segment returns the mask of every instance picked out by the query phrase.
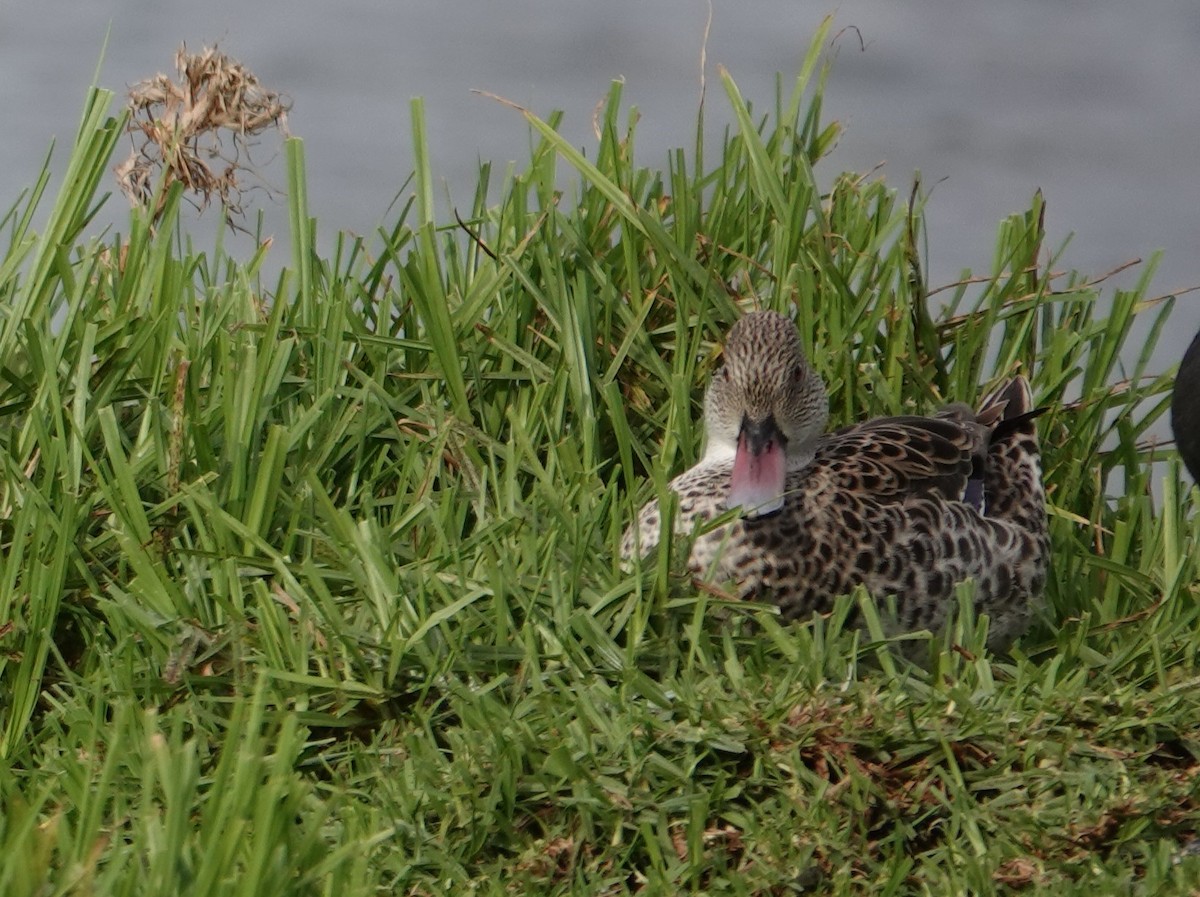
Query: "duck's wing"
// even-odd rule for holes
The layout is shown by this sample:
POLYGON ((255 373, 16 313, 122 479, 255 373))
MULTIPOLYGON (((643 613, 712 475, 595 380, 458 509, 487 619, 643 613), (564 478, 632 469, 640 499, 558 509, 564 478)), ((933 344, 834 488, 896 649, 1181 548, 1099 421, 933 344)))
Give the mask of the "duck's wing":
POLYGON ((981 513, 1000 490, 998 480, 1024 481, 1029 478, 1010 468, 1027 466, 1025 455, 1036 454, 1036 433, 1030 421, 1045 409, 1033 409, 1029 386, 1023 377, 1013 378, 984 400, 978 412, 962 402, 953 404, 932 416, 905 416, 876 418, 829 434, 819 445, 810 475, 812 487, 854 491, 881 501, 901 501, 909 497, 935 496, 967 503, 981 513), (1007 458, 1019 436, 1031 442, 1016 453, 1015 460, 1007 458))
POLYGON ((970 486, 973 480, 980 483, 991 427, 965 405, 951 407, 933 417, 908 416, 877 418, 829 434, 819 445, 809 473, 810 484, 823 488, 861 493, 881 501, 899 501, 906 498, 935 495, 950 500, 974 502, 970 486))

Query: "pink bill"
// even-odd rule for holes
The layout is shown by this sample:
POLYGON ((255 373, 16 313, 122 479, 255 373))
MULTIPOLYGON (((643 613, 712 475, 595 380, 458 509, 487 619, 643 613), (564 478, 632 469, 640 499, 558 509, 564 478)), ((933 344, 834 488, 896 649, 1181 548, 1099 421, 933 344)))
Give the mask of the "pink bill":
POLYGON ((784 449, 778 440, 771 440, 757 456, 750 450, 744 433, 739 439, 735 456, 727 505, 730 509, 739 505, 743 510, 743 516, 754 517, 773 513, 783 507, 786 476, 786 462, 784 449))

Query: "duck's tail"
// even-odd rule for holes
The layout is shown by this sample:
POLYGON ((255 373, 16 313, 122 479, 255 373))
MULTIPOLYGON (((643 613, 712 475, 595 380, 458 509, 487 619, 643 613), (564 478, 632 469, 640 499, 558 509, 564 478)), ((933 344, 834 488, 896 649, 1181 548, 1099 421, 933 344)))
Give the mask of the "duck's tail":
POLYGON ((978 414, 978 420, 992 427, 983 466, 982 484, 985 497, 986 516, 1013 521, 1040 539, 1044 539, 1047 527, 1039 441, 1034 419, 1047 409, 1033 407, 1031 388, 1025 377, 1019 376, 1010 380, 985 399, 978 414))

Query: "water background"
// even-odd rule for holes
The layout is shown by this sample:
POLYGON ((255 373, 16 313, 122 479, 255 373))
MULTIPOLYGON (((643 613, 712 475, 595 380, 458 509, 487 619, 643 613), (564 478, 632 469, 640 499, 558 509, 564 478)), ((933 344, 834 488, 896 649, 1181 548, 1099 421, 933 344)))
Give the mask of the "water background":
MULTIPOLYGON (((773 101, 776 72, 791 83, 820 19, 833 12, 836 30, 853 26, 862 34, 842 35, 824 113, 847 124, 839 147, 817 172, 830 181, 838 169, 866 171, 882 163, 889 182, 906 192, 916 169, 934 190, 927 208, 930 281, 935 285, 956 279, 962 269, 988 270, 998 221, 1025 208, 1037 187, 1046 197, 1049 246, 1075 234, 1062 263, 1095 276, 1163 248, 1155 292, 1164 294, 1200 284, 1200 4, 1187 0, 1134 4, 1114 0, 864 0, 714 0, 707 51, 707 121, 714 130, 731 119, 715 67, 728 67, 744 95, 765 110, 773 101)), ((0 206, 6 208, 35 179, 52 137, 59 140, 55 171, 61 169, 108 32, 98 83, 122 94, 128 85, 170 67, 180 41, 197 50, 213 41, 293 101, 290 129, 306 142, 310 207, 326 236, 338 228, 373 234, 412 169, 409 98, 424 96, 435 173, 458 207, 470 206, 478 160, 527 160, 528 130, 518 113, 470 92, 473 87, 499 94, 544 115, 565 110, 564 132, 578 145, 591 148, 591 113, 615 77, 625 80, 625 103, 640 108, 637 160, 664 168, 670 148, 693 146, 707 5, 703 0, 405 0, 343 3, 210 0, 203 4, 138 0, 0 3, 0 206)), ((1200 293, 1183 296, 1160 348, 1162 367, 1174 364, 1200 323, 1200 293)), ((263 198, 279 264, 287 263, 285 207, 263 198)), ((105 215, 120 223, 125 199, 116 194, 105 215)), ((265 167, 282 185, 281 165, 265 167)), ((216 228, 211 215, 196 230, 216 228)))

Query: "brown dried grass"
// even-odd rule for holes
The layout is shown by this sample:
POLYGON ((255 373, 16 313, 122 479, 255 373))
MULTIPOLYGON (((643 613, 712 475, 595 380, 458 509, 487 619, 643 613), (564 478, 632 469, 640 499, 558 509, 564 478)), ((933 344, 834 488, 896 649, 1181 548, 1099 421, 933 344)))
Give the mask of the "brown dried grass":
MULTIPOLYGON (((250 152, 257 136, 272 128, 288 137, 286 118, 291 103, 280 93, 267 89, 249 69, 212 46, 191 54, 183 44, 175 55, 176 80, 162 73, 133 85, 129 92, 130 122, 127 129, 133 144, 129 157, 114 169, 119 185, 134 206, 153 207, 155 221, 162 213, 168 187, 180 182, 199 211, 216 199, 233 227, 243 215, 243 194, 248 190, 246 176, 256 172, 250 152)), ((255 187, 263 180, 254 174, 255 187)))

